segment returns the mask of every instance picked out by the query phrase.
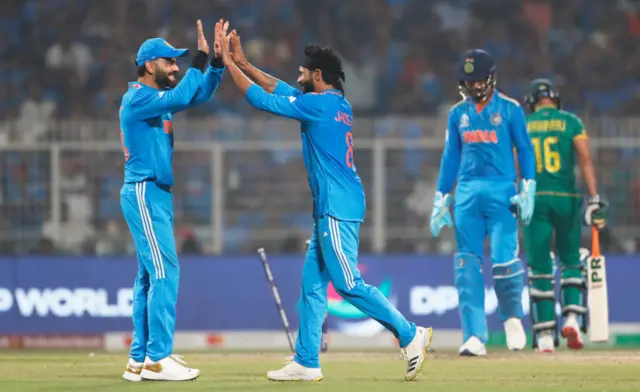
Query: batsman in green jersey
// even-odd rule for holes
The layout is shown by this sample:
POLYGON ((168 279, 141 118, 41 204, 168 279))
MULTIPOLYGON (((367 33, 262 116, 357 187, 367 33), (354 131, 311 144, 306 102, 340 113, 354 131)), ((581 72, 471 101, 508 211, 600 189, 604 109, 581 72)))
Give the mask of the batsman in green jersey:
POLYGON ((579 331, 586 332, 585 317, 587 313, 585 273, 579 254, 581 234, 581 223, 591 226, 604 227, 607 204, 598 196, 595 171, 590 155, 588 138, 582 122, 576 115, 560 109, 561 103, 559 92, 548 79, 538 79, 531 82, 525 101, 531 112, 527 117, 527 126, 536 157, 536 176, 537 186, 534 212, 530 225, 524 227, 524 234, 527 260, 529 268, 529 291, 531 302, 531 315, 534 333, 533 346, 541 352, 553 352, 558 344, 554 279, 554 262, 550 254, 553 240, 561 268, 560 299, 564 321, 561 332, 569 348, 580 349, 584 346, 579 331), (582 213, 582 197, 576 186, 574 170, 576 163, 580 166, 588 195, 586 207, 582 213))

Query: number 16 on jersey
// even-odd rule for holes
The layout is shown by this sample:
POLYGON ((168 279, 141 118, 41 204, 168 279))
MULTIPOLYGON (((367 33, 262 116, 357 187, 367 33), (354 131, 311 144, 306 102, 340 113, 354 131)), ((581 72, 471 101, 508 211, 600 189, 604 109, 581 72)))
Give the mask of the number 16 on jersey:
POLYGON ((600 254, 599 233, 598 228, 592 227, 592 249, 591 256, 587 259, 588 277, 588 298, 589 320, 589 333, 591 342, 606 342, 609 338, 609 320, 608 297, 606 274, 606 264, 605 257, 600 254))

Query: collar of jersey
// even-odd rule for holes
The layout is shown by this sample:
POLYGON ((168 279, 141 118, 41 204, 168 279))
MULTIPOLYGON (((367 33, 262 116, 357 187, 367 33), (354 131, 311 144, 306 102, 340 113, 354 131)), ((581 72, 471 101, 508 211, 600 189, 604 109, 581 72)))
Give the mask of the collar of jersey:
POLYGON ((535 111, 539 111, 547 109, 556 109, 555 105, 551 104, 545 104, 537 107, 535 111))
POLYGON ((341 95, 340 91, 336 89, 326 89, 328 90, 323 90, 323 91, 318 94, 321 94, 329 93, 341 95))
MULTIPOLYGON (((490 100, 487 104, 483 109, 483 110, 488 108, 492 106, 494 102, 498 99, 498 90, 494 88, 494 91, 490 100)), ((475 103, 470 97, 465 99, 465 102, 469 105, 471 105, 474 109, 475 111, 475 103)))

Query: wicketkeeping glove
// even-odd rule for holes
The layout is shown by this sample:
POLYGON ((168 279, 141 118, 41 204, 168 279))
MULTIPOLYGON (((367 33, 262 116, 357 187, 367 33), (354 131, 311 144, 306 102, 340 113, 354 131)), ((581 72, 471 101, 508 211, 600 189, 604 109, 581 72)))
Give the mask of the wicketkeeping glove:
POLYGON ((587 200, 587 206, 584 212, 584 221, 585 225, 590 226, 594 226, 599 229, 605 228, 606 224, 606 215, 609 205, 606 201, 600 199, 599 195, 595 195, 587 200))
POLYGON ((436 192, 434 203, 430 219, 430 227, 433 237, 437 237, 443 227, 452 227, 453 223, 449 209, 451 202, 451 195, 447 194, 443 195, 441 192, 436 192))
POLYGON ((514 196, 510 199, 511 203, 517 205, 521 221, 527 226, 530 222, 533 214, 535 203, 536 181, 531 179, 521 179, 519 193, 514 196))

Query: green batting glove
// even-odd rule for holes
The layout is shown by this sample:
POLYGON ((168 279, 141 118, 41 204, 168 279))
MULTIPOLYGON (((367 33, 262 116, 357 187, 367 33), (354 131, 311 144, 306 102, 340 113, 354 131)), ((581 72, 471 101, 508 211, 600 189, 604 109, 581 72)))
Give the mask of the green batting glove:
POLYGON ((584 222, 586 226, 594 226, 599 229, 605 228, 606 224, 606 216, 608 211, 609 205, 606 201, 600 199, 600 195, 596 195, 587 199, 587 206, 584 212, 584 222))

